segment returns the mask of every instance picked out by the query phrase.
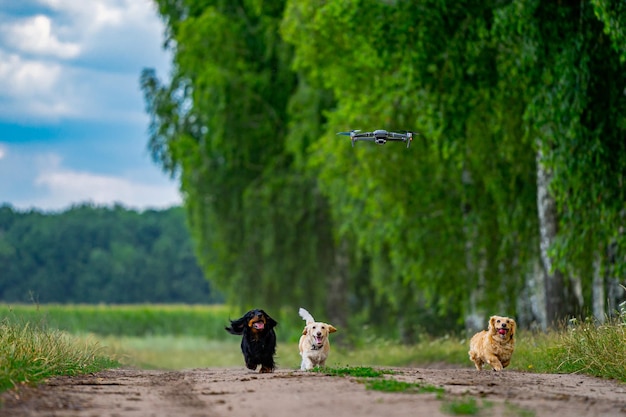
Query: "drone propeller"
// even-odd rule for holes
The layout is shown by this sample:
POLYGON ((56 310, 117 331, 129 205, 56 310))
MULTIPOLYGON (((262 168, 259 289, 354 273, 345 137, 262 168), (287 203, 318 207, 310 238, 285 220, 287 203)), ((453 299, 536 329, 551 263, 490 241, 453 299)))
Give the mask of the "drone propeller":
POLYGON ((352 135, 357 133, 361 131, 362 130, 350 130, 352 131, 344 132, 338 132, 337 135, 352 136, 352 135))

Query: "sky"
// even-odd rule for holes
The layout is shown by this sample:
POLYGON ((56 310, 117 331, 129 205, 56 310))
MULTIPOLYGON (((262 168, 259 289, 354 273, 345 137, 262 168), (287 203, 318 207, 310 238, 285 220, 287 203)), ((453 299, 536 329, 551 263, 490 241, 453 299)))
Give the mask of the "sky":
POLYGON ((7 204, 19 210, 63 211, 76 204, 89 203, 104 206, 119 204, 132 209, 164 208, 181 203, 177 180, 169 177, 151 158, 147 148, 149 117, 146 112, 139 81, 142 68, 154 68, 159 78, 167 80, 171 65, 171 54, 162 48, 164 27, 152 0, 0 0, 0 206, 7 204))

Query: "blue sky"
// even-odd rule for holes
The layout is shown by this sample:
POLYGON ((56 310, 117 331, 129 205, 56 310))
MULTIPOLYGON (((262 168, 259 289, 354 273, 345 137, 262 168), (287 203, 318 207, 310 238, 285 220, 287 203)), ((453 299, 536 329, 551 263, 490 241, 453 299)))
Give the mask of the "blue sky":
POLYGON ((181 202, 177 181, 170 178, 151 159, 147 150, 149 118, 145 111, 138 79, 143 68, 154 68, 160 78, 168 78, 171 58, 170 54, 162 49, 164 27, 151 0, 0 0, 0 205, 9 204, 17 209, 63 210, 74 204, 90 202, 100 205, 122 204, 127 207, 138 209, 167 207, 181 202))

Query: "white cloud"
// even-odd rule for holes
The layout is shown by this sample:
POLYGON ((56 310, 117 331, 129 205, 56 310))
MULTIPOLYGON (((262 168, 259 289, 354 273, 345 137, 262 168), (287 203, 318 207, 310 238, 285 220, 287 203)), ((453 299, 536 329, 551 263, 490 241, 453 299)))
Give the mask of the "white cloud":
MULTIPOLYGON (((4 176, 13 171, 20 176, 19 196, 7 201, 0 201, 0 205, 6 202, 19 209, 64 210, 73 205, 85 202, 108 206, 119 203, 126 207, 137 209, 156 208, 164 208, 183 203, 175 181, 168 179, 161 174, 155 175, 141 175, 137 173, 107 175, 65 168, 61 155, 51 152, 34 155, 19 153, 10 158, 0 159, 0 174, 4 176)), ((15 190, 8 189, 3 191, 4 184, 0 184, 1 194, 17 194, 15 190)))
POLYGON ((167 207, 181 203, 181 198, 174 184, 167 186, 160 184, 154 184, 138 183, 128 178, 100 175, 87 172, 80 172, 68 170, 59 170, 61 171, 42 173, 36 179, 35 184, 44 188, 49 195, 46 199, 38 202, 37 207, 59 208, 66 207, 76 202, 87 201, 103 205, 110 205, 116 203, 120 203, 127 207, 140 208, 150 208, 167 207))
POLYGON ((25 59, 16 54, 8 54, 0 51, 0 85, 5 94, 9 94, 14 98, 24 97, 29 98, 43 94, 48 94, 53 90, 59 79, 61 70, 61 66, 55 63, 49 63, 42 61, 25 59))
POLYGON ((7 54, 0 51, 0 110, 0 117, 14 121, 27 121, 35 118, 41 120, 48 120, 75 115, 81 109, 77 106, 72 106, 67 97, 71 86, 64 85, 63 71, 61 65, 51 62, 26 59, 16 54, 7 54))
POLYGON ((79 54, 81 49, 79 44, 74 42, 62 42, 52 32, 52 21, 48 16, 40 15, 23 19, 6 25, 2 30, 3 34, 8 44, 17 50, 23 52, 36 54, 45 56, 49 55, 61 58, 71 58, 75 57, 79 54))
POLYGON ((158 16, 153 0, 35 0, 52 11, 43 16, 40 8, 30 16, 10 16, 0 11, 0 120, 30 124, 46 123, 67 120, 132 121, 146 124, 143 99, 139 87, 139 74, 144 67, 151 67, 167 74, 170 57, 162 48, 163 25, 158 16))

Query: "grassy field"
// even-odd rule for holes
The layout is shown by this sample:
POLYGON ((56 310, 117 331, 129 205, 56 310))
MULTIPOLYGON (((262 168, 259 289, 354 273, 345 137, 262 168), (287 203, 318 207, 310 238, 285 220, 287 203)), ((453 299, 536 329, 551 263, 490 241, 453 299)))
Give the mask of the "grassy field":
POLYGON ((119 366, 120 364, 101 348, 95 340, 89 339, 79 339, 59 330, 47 328, 39 324, 32 324, 14 319, 10 320, 5 318, 0 321, 0 392, 22 383, 34 383, 53 376, 82 374, 119 366))
MULTIPOLYGON (((144 368, 174 369, 243 366, 243 359, 239 348, 240 338, 223 331, 230 318, 238 318, 242 313, 222 306, 147 305, 131 306, 0 305, 0 391, 20 382, 35 382, 53 375, 69 375, 122 365, 144 368)), ((573 321, 561 330, 544 333, 519 332, 514 356, 509 369, 534 372, 565 373, 576 372, 626 381, 626 311, 605 325, 573 321)), ((355 349, 335 343, 328 365, 332 367, 456 366, 471 367, 467 354, 469 340, 451 336, 440 338, 423 337, 421 342, 411 345, 375 338, 360 341, 355 349)), ((277 349, 277 365, 284 369, 298 369, 300 360, 296 344, 302 328, 301 320, 289 318, 290 312, 279 312, 274 316, 279 322, 279 341, 277 349)))

